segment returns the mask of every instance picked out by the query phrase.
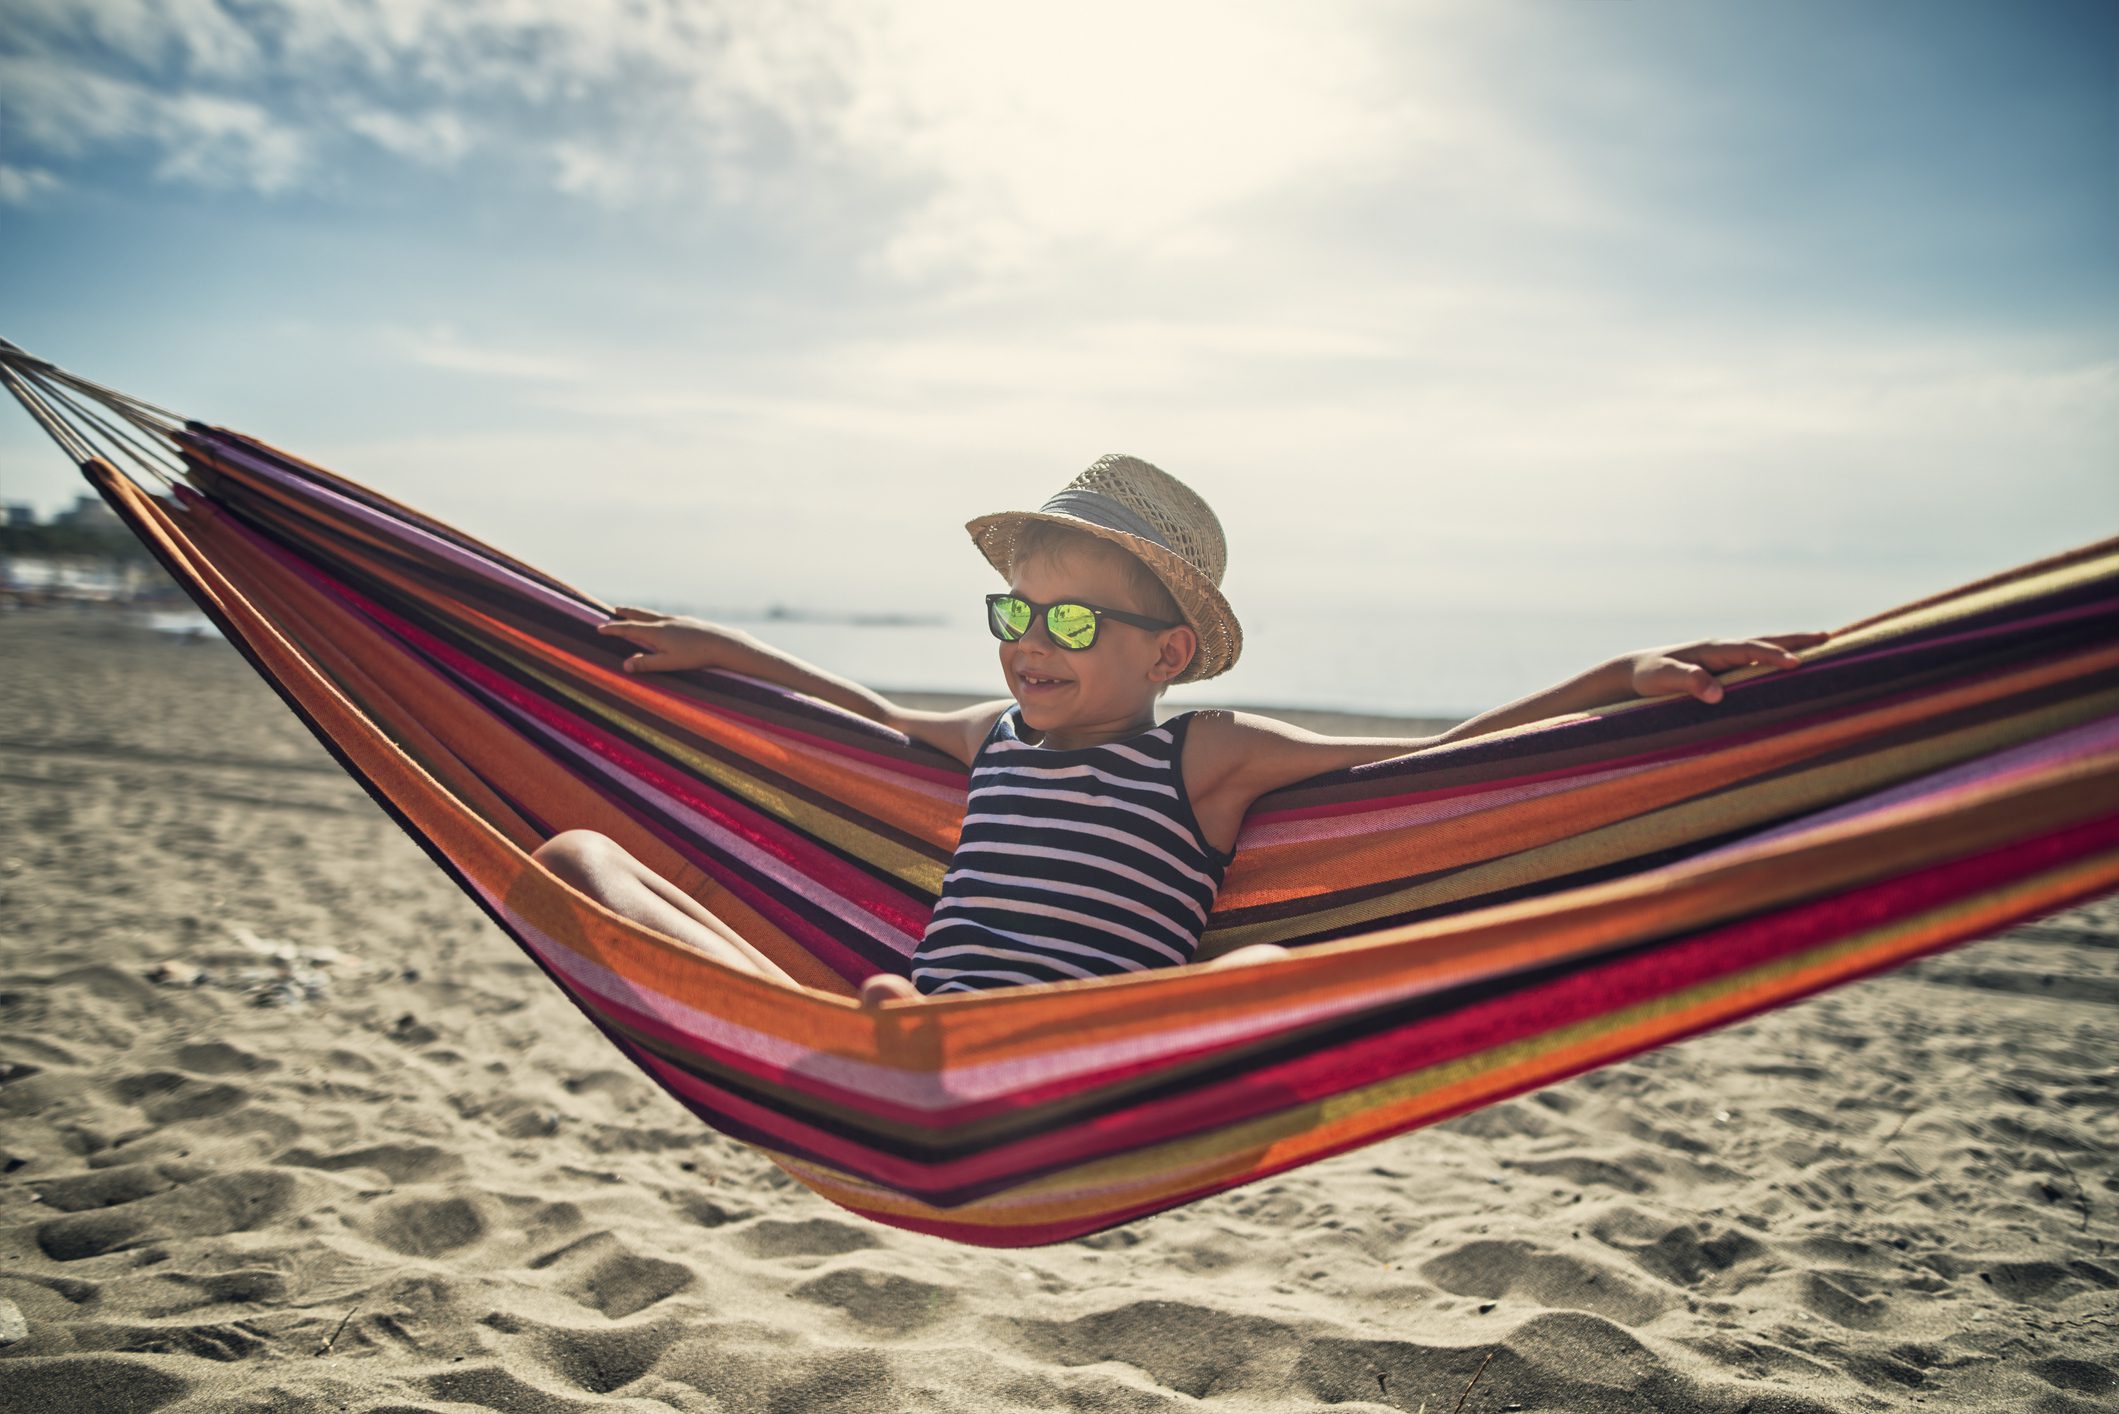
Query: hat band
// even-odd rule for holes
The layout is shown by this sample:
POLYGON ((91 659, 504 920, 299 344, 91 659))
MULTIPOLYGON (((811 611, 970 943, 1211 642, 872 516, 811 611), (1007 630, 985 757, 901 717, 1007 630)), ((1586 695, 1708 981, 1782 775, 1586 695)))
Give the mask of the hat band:
POLYGON ((1146 540, 1167 551, 1175 552, 1161 533, 1149 522, 1115 499, 1094 491, 1067 488, 1056 494, 1041 507, 1041 512, 1066 515, 1146 540))

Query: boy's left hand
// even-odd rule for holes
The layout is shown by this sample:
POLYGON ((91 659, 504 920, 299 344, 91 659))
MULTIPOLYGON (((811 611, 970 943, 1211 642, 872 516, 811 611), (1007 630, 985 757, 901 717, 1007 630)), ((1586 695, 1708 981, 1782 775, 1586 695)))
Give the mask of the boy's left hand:
POLYGON ((1742 640, 1718 640, 1640 651, 1617 660, 1630 674, 1630 685, 1635 695, 1645 698, 1686 692, 1704 703, 1716 703, 1723 697, 1723 687, 1714 674, 1747 666, 1788 669, 1801 663, 1795 650, 1813 647, 1829 639, 1829 632, 1805 632, 1742 640))

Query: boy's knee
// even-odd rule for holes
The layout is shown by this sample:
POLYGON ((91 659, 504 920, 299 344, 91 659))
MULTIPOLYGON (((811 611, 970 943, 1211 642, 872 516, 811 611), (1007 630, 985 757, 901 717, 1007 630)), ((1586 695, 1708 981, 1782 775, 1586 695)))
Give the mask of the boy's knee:
POLYGON ((863 1007, 876 1007, 888 1001, 915 999, 920 995, 914 985, 906 978, 891 973, 878 973, 866 978, 860 989, 859 1000, 863 1007))
POLYGON ((614 842, 597 831, 583 829, 571 829, 558 834, 538 847, 531 856, 537 862, 571 884, 579 886, 593 877, 620 849, 614 842))
POLYGON ((1214 968, 1240 967, 1270 962, 1290 956, 1289 950, 1282 946, 1274 944, 1251 944, 1214 958, 1205 965, 1214 968))

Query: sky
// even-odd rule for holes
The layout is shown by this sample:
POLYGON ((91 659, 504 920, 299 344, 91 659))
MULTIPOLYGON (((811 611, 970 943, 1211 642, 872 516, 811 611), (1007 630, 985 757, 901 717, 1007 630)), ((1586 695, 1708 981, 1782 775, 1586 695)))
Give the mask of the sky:
MULTIPOLYGON (((640 0, 6 0, 0 28, 0 334, 87 377, 287 447, 443 517, 610 600, 734 613, 767 605, 942 615, 950 634, 817 640, 883 686, 993 686, 976 607, 989 575, 960 529, 976 513, 1035 505, 1103 452, 1135 453, 1187 480, 1216 506, 1231 542, 1227 590, 1248 638, 1222 699, 1470 711, 1647 644, 1827 626, 2119 530, 2119 17, 2104 0, 1607 0, 1025 5, 821 0, 768 6, 640 0)), ((0 498, 56 509, 79 481, 25 416, 0 416, 0 498)))

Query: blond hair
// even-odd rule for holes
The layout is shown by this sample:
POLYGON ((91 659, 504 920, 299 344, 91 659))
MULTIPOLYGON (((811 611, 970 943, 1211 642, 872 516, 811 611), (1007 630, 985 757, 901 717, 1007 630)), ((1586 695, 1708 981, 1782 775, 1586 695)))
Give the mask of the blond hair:
POLYGON ((1174 623, 1189 622, 1167 586, 1142 559, 1110 541, 1063 525, 1046 522, 1029 522, 1021 528, 1013 546, 1008 568, 1011 576, 1026 562, 1039 557, 1060 558, 1076 554, 1090 554, 1122 565, 1140 613, 1174 623))

